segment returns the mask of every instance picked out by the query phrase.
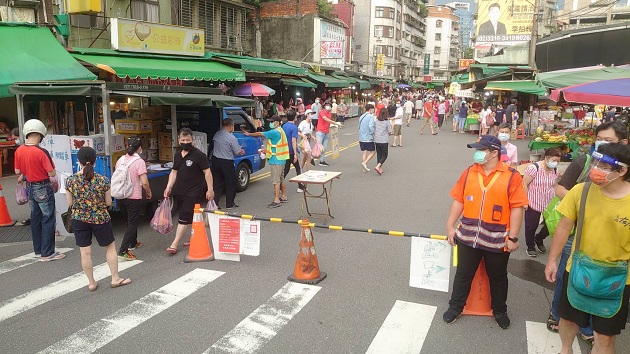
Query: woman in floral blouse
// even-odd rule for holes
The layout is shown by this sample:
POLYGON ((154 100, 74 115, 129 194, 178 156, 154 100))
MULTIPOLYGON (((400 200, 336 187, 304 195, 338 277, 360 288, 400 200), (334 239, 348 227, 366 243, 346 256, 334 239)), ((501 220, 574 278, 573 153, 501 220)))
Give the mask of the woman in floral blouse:
POLYGON ((90 147, 82 147, 77 155, 82 170, 66 179, 66 197, 68 205, 72 206, 71 217, 76 243, 80 248, 82 267, 89 281, 88 290, 95 291, 98 285, 93 275, 93 268, 91 247, 93 234, 100 246, 106 248, 106 258, 112 277, 110 286, 114 288, 130 284, 132 279, 119 277, 118 270, 118 259, 110 217, 107 209, 112 203, 109 179, 93 172, 96 159, 96 152, 90 147))

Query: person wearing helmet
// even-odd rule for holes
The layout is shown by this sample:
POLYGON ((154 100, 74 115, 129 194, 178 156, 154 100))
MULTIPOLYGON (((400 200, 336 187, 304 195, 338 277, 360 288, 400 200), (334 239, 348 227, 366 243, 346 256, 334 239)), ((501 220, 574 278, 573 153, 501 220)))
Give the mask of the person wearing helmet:
POLYGON ((31 229, 35 256, 41 256, 41 261, 50 261, 63 259, 65 255, 55 251, 55 232, 56 228, 54 191, 50 178, 56 176, 55 166, 48 152, 39 146, 47 132, 44 123, 36 119, 30 119, 24 125, 23 130, 24 144, 19 147, 15 153, 14 163, 15 173, 20 176, 17 183, 25 183, 24 177, 29 189, 29 199, 31 211, 31 229))

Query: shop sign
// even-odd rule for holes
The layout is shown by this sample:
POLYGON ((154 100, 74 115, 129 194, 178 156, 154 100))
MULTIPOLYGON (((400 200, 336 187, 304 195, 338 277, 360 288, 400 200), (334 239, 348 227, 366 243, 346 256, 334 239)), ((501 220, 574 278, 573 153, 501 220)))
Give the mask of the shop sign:
POLYGON ((469 89, 465 90, 462 90, 456 91, 455 95, 456 97, 469 98, 474 98, 475 96, 473 91, 469 89))
POLYGON ((110 77, 110 82, 122 83, 144 85, 148 85, 171 86, 185 86, 185 80, 168 78, 166 79, 157 79, 145 78, 147 79, 124 77, 126 78, 121 78, 117 76, 112 74, 110 77))
POLYGON ((111 40, 113 49, 120 51, 168 54, 190 56, 196 56, 203 57, 204 53, 205 37, 204 30, 200 29, 182 27, 125 19, 111 18, 111 40))
POLYGON ((444 82, 448 81, 448 78, 446 77, 438 77, 434 76, 432 79, 432 81, 437 82, 444 82))
POLYGON ((429 74, 430 70, 430 54, 424 54, 423 72, 425 75, 429 74))
POLYGON ((422 81, 427 82, 432 82, 433 80, 433 79, 432 75, 425 75, 424 78, 424 80, 422 81))
POLYGON ((328 41, 324 42, 320 42, 320 55, 322 59, 339 59, 343 58, 343 42, 339 41, 328 41))
POLYGON ((459 63, 458 70, 462 70, 471 67, 469 66, 475 62, 475 60, 473 59, 459 59, 459 63))
POLYGON ((381 74, 379 75, 382 75, 382 72, 384 68, 384 64, 385 60, 384 59, 384 55, 382 54, 377 54, 377 63, 376 65, 377 71, 381 71, 381 74))

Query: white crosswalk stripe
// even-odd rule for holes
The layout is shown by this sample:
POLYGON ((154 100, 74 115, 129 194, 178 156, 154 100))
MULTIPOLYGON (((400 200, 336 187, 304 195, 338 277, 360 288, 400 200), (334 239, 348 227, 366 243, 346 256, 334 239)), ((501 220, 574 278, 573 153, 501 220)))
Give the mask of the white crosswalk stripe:
POLYGON ((317 293, 321 287, 290 282, 285 285, 264 304, 258 308, 229 332, 211 346, 204 354, 209 353, 253 353, 259 350, 275 336, 317 293))
MULTIPOLYGON (((560 334, 549 331, 544 323, 526 321, 528 354, 556 354, 560 352, 561 346, 560 334)), ((581 353, 577 338, 575 338, 572 348, 574 354, 578 354, 581 353)))
POLYGON ((437 309, 438 307, 397 300, 395 304, 386 318, 372 342, 366 353, 371 354, 387 353, 390 354, 405 354, 420 353, 437 309))
MULTIPOLYGON (((87 287, 88 283, 86 276, 82 271, 73 275, 21 295, 9 300, 0 303, 0 322, 52 300, 83 287, 87 287)), ((106 262, 94 267, 94 278, 98 281, 110 276, 110 271, 106 262)), ((119 272, 141 263, 143 261, 135 260, 119 264, 119 272)))
MULTIPOLYGON (((25 266, 39 262, 41 257, 37 256, 33 253, 25 255, 12 259, 5 261, 0 263, 0 275, 14 270, 25 266)), ((55 252, 64 253, 74 250, 71 248, 57 248, 55 252)))
POLYGON ((111 315, 98 321, 87 327, 41 351, 40 354, 59 353, 92 353, 146 321, 179 302, 196 291, 220 277, 224 272, 202 269, 198 268, 123 308, 111 315))

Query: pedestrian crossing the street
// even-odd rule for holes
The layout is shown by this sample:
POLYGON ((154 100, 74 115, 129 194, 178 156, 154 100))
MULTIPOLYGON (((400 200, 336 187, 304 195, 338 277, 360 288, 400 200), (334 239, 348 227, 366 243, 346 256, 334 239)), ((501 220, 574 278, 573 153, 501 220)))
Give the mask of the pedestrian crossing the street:
MULTIPOLYGON (((119 310, 111 314, 101 314, 79 327, 47 339, 32 351, 42 353, 83 353, 108 352, 115 341, 122 340, 132 331, 139 333, 154 325, 152 321, 160 321, 160 316, 165 316, 164 312, 175 305, 188 306, 192 303, 187 298, 224 276, 225 272, 199 268, 195 268, 179 275, 161 288, 154 287, 124 302, 119 310)), ((196 353, 249 353, 270 352, 270 342, 283 333, 296 317, 301 316, 300 312, 310 304, 323 287, 290 282, 283 285, 262 304, 233 327, 224 329, 211 342, 197 344, 196 353)), ((439 331, 441 321, 434 324, 438 307, 419 303, 396 300, 386 316, 374 319, 379 327, 365 330, 375 335, 361 338, 356 344, 355 352, 403 354, 415 354, 426 352, 431 348, 424 348, 426 339, 442 335, 439 331)), ((59 298, 67 296, 77 299, 71 292, 88 287, 84 272, 78 272, 0 303, 0 323, 59 298)), ((526 321, 527 347, 517 348, 514 353, 543 354, 559 353, 560 346, 559 334, 548 332, 545 324, 526 321)), ((0 275, 36 263, 36 258, 31 254, 0 263, 0 275)), ((108 265, 104 263, 94 267, 94 276, 98 281, 110 277, 108 265)), ((139 265, 146 266, 141 260, 119 262, 119 270, 122 271, 139 265)), ((573 347, 574 353, 582 353, 576 338, 573 347)), ((20 321, 30 321, 31 317, 24 316, 20 321)), ((325 299, 318 299, 317 304, 326 303, 325 299)), ((57 249, 68 253, 71 249, 57 249)), ((109 296, 117 296, 115 291, 109 296)))
MULTIPOLYGON (((81 288, 87 287, 87 280, 83 271, 54 282, 42 287, 23 294, 12 299, 0 303, 0 322, 31 309, 81 288)), ((98 281, 110 276, 110 271, 106 262, 94 267, 94 278, 98 281)), ((135 260, 133 261, 125 262, 119 264, 119 271, 121 271, 142 263, 143 261, 135 260)))
MULTIPOLYGON (((39 262, 41 257, 37 256, 33 253, 32 253, 9 260, 0 263, 0 275, 14 270, 19 268, 39 262)), ((62 253, 66 253, 74 250, 70 248, 57 248, 56 252, 62 253)))

